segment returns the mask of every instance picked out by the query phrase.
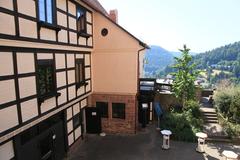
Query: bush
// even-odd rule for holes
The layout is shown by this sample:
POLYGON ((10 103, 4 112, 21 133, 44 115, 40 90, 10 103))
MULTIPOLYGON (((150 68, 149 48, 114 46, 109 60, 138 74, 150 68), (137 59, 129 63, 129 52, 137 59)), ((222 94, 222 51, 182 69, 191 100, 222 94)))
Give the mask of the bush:
POLYGON ((231 102, 232 96, 230 92, 228 93, 222 92, 218 92, 220 93, 216 93, 216 95, 214 97, 215 105, 216 105, 218 110, 225 116, 229 115, 228 114, 231 102))
POLYGON ((188 101, 185 106, 183 110, 175 109, 173 108, 171 112, 168 112, 164 115, 162 123, 160 123, 160 127, 162 128, 171 130, 173 134, 172 137, 173 139, 178 140, 193 142, 195 142, 197 139, 195 135, 195 133, 196 133, 202 130, 203 122, 204 121, 200 118, 199 103, 198 103, 194 101, 188 101))
POLYGON ((215 105, 220 113, 226 118, 232 122, 235 123, 240 124, 240 87, 230 87, 229 89, 221 90, 219 91, 214 95, 215 105))
POLYGON ((200 108, 200 104, 198 102, 191 100, 189 101, 187 101, 184 106, 184 111, 189 112, 190 112, 191 115, 196 118, 200 118, 201 116, 200 108))
POLYGON ((232 101, 230 105, 229 112, 231 116, 231 121, 235 122, 239 124, 240 124, 240 92, 236 92, 232 98, 232 101))
POLYGON ((233 138, 237 137, 240 138, 240 125, 238 124, 234 124, 226 120, 221 114, 222 113, 218 113, 219 117, 220 123, 224 128, 224 129, 228 135, 229 136, 233 138))

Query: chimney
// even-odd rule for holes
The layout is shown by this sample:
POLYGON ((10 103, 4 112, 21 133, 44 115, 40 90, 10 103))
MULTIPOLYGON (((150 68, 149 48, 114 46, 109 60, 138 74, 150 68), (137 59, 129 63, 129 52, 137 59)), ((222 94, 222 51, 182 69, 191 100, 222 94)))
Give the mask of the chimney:
POLYGON ((110 10, 109 15, 110 19, 116 23, 118 23, 118 13, 117 9, 113 9, 115 10, 110 10))

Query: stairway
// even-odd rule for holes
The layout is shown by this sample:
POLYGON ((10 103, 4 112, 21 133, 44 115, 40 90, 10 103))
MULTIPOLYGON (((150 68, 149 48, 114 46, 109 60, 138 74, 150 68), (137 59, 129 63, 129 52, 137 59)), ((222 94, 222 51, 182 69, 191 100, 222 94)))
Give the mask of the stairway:
POLYGON ((223 129, 222 126, 219 125, 218 120, 217 114, 215 108, 211 107, 202 107, 200 108, 203 118, 204 121, 203 132, 207 133, 208 137, 208 141, 228 142, 230 142, 230 140, 229 138, 223 129))
POLYGON ((217 114, 215 110, 211 110, 213 111, 203 111, 202 114, 203 118, 205 123, 214 123, 218 124, 218 119, 217 114))

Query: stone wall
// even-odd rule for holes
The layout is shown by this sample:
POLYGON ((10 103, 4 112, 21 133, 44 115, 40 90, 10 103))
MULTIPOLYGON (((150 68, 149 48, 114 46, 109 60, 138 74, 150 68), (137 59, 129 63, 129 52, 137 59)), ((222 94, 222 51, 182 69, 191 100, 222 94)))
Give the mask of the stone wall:
POLYGON ((137 119, 138 119, 137 114, 138 116, 137 100, 135 95, 126 95, 98 94, 92 94, 90 100, 89 98, 90 103, 89 101, 90 106, 95 107, 96 107, 96 102, 108 102, 108 118, 102 118, 102 131, 108 133, 119 133, 132 134, 136 133, 137 119), (113 118, 112 117, 112 103, 125 103, 125 119, 113 118))

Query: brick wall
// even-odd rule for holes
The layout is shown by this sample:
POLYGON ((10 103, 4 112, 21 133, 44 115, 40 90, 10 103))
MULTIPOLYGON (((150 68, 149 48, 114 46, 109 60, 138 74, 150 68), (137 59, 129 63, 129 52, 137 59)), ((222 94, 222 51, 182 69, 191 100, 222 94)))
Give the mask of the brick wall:
POLYGON ((90 100, 89 98, 90 103, 89 101, 90 106, 96 107, 96 102, 108 102, 108 118, 102 118, 102 131, 108 133, 117 133, 134 134, 136 131, 138 110, 137 107, 137 100, 135 95, 121 95, 101 94, 92 94, 90 100), (125 103, 125 119, 112 118, 112 103, 125 103))

